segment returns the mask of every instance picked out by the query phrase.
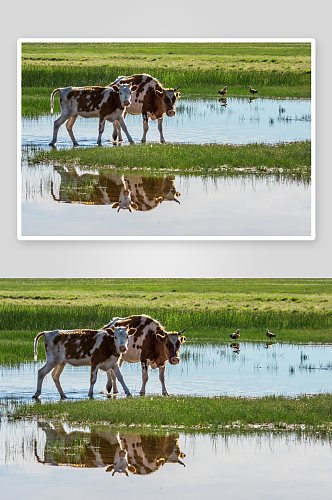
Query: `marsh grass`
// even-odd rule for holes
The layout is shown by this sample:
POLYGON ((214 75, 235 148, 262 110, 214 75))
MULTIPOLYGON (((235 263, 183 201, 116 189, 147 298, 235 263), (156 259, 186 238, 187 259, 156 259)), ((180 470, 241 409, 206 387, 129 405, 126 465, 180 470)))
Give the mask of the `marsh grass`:
MULTIPOLYGON (((181 84, 181 92, 184 97, 194 95, 216 95, 221 86, 228 85, 228 95, 234 96, 249 95, 249 85, 257 87, 260 96, 283 98, 288 97, 311 98, 311 44, 287 44, 231 43, 227 44, 213 43, 207 44, 191 43, 121 44, 57 43, 24 43, 22 47, 22 116, 34 116, 50 112, 50 93, 57 87, 98 85, 107 86, 119 76, 137 73, 149 73, 156 78, 166 87, 177 87, 181 84)), ((55 100, 55 111, 59 111, 59 103, 55 100)))
POLYGON ((313 396, 302 396, 295 398, 280 396, 270 396, 259 398, 227 397, 204 398, 175 396, 167 397, 154 396, 113 399, 104 401, 84 400, 53 403, 21 404, 15 405, 10 415, 13 419, 28 418, 39 418, 76 423, 96 424, 102 422, 111 425, 141 425, 151 427, 169 426, 176 428, 208 428, 214 431, 227 426, 237 428, 247 428, 247 426, 273 424, 276 428, 285 429, 293 425, 303 425, 306 429, 314 428, 331 432, 332 412, 332 394, 321 394, 313 396))
POLYGON ((125 147, 95 147, 45 151, 41 151, 29 158, 30 163, 46 162, 50 161, 91 167, 104 167, 115 166, 119 168, 137 168, 149 171, 162 172, 166 171, 173 172, 227 172, 241 168, 249 168, 262 173, 270 171, 274 173, 288 173, 309 178, 311 174, 311 141, 305 141, 285 144, 271 145, 253 143, 245 145, 231 145, 209 144, 202 145, 182 144, 147 144, 125 147))

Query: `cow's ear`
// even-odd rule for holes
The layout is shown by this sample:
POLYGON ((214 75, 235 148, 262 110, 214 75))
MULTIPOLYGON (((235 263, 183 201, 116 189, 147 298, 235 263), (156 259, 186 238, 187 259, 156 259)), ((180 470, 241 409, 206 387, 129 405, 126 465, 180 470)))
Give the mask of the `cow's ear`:
POLYGON ((128 469, 131 473, 135 473, 136 472, 136 468, 132 465, 128 465, 128 469))
POLYGON ((135 210, 139 209, 138 208, 138 205, 135 203, 131 203, 131 207, 135 210))
POLYGON ((113 204, 112 208, 115 209, 113 208, 118 208, 119 204, 118 202, 114 204, 113 204))
POLYGON ((130 336, 135 334, 137 330, 135 328, 131 328, 130 330, 129 328, 128 335, 130 336))
POLYGON ((163 95, 163 91, 160 91, 156 89, 155 92, 155 94, 159 97, 161 97, 163 95))
POLYGON ((138 85, 132 85, 131 87, 131 91, 134 92, 138 89, 138 85))
POLYGON ((115 92, 119 92, 119 85, 112 85, 112 88, 115 92))
POLYGON ((164 335, 164 336, 157 333, 156 336, 157 341, 162 343, 166 343, 166 335, 164 335))
POLYGON ((181 343, 181 344, 185 342, 187 341, 185 340, 187 340, 185 336, 181 336, 179 339, 181 343))
POLYGON ((106 333, 107 331, 108 335, 113 336, 114 332, 114 326, 113 326, 109 328, 106 328, 106 333))
POLYGON ((106 472, 111 472, 114 468, 114 464, 112 464, 108 466, 106 470, 106 472))

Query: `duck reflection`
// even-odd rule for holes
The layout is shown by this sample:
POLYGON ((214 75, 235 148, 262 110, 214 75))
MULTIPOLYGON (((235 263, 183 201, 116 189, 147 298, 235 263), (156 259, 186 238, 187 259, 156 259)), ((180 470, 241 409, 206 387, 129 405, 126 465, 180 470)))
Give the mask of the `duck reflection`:
POLYGON ((239 354, 240 352, 240 343, 234 342, 233 341, 230 345, 230 346, 233 350, 234 353, 239 354))
POLYGON ((118 211, 123 210, 146 212, 155 208, 165 201, 173 201, 180 204, 180 202, 177 198, 181 195, 175 188, 175 177, 170 175, 162 177, 148 177, 136 175, 121 175, 105 170, 99 172, 87 173, 79 173, 75 167, 71 167, 55 166, 54 168, 61 177, 61 182, 58 194, 54 193, 54 183, 51 181, 51 194, 54 200, 61 203, 79 203, 87 205, 110 205, 118 211))
POLYGON ((43 449, 44 458, 40 457, 38 453, 39 447, 35 439, 35 456, 38 463, 55 466, 65 466, 85 468, 106 468, 106 472, 112 472, 112 477, 115 473, 126 474, 148 475, 155 472, 162 466, 168 463, 186 465, 181 461, 186 455, 180 451, 178 440, 179 436, 175 434, 156 436, 124 433, 120 433, 110 430, 94 429, 90 432, 85 432, 78 430, 67 432, 61 423, 52 426, 44 422, 39 422, 37 426, 45 432, 46 439, 43 449))

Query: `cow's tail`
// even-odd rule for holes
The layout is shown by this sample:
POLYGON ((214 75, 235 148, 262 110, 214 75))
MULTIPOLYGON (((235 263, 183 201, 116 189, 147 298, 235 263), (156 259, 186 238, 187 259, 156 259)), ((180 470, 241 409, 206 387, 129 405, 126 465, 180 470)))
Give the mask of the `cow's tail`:
POLYGON ((39 339, 41 336, 45 336, 45 332, 40 332, 42 333, 39 333, 36 337, 34 341, 34 361, 37 361, 37 347, 39 339))
POLYGON ((60 88, 58 88, 54 90, 51 95, 51 114, 53 114, 53 105, 54 95, 58 92, 60 92, 60 88))

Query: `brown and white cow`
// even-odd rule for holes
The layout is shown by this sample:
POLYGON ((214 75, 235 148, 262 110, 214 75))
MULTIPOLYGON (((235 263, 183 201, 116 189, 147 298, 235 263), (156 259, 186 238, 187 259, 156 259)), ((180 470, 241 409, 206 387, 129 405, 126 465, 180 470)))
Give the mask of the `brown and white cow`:
POLYGON ((66 121, 66 127, 74 146, 78 146, 77 142, 72 129, 75 122, 78 116, 86 118, 99 118, 99 132, 97 144, 101 146, 101 139, 104 129, 106 120, 113 122, 116 120, 122 127, 130 143, 134 143, 128 131, 122 116, 126 107, 131 105, 131 92, 137 89, 137 86, 133 86, 128 83, 117 85, 112 85, 108 87, 100 87, 96 86, 88 87, 76 87, 58 88, 53 91, 51 95, 51 113, 53 113, 53 101, 55 93, 59 93, 61 110, 61 115, 54 123, 53 139, 49 145, 56 146, 58 131, 61 125, 66 121))
MULTIPOLYGON (((122 356, 119 362, 120 367, 123 361, 132 363, 141 362, 142 371, 142 387, 139 394, 144 396, 146 384, 148 380, 148 369, 149 365, 153 369, 159 368, 159 378, 162 388, 162 395, 169 395, 165 385, 165 376, 166 362, 168 361, 173 365, 180 363, 179 353, 180 345, 186 341, 186 337, 181 335, 185 330, 178 332, 168 332, 161 326, 159 322, 146 315, 135 315, 125 318, 113 318, 111 322, 103 328, 117 327, 121 326, 136 329, 136 333, 128 340, 128 349, 122 356)), ((113 370, 107 371, 107 380, 106 391, 110 393, 113 385, 113 393, 118 392, 113 370)))
MULTIPOLYGON (((125 110, 124 117, 128 114, 134 115, 138 115, 142 114, 143 120, 143 136, 140 142, 145 143, 147 132, 149 128, 148 119, 158 120, 158 128, 160 135, 160 143, 166 143, 163 134, 163 120, 165 112, 168 117, 176 116, 175 105, 176 99, 182 95, 177 91, 180 87, 172 89, 165 89, 158 81, 158 80, 147 74, 136 74, 128 77, 120 76, 110 85, 127 84, 131 84, 138 87, 137 90, 133 91, 131 103, 125 110)), ((119 122, 122 127, 121 122, 113 121, 113 141, 116 141, 117 136, 119 141, 123 141, 119 122)))
POLYGON ((73 366, 91 366, 90 388, 88 394, 91 399, 93 396, 93 390, 97 377, 98 369, 106 371, 112 368, 127 395, 131 394, 123 379, 119 366, 119 360, 122 354, 126 352, 128 347, 128 340, 137 330, 124 326, 120 326, 99 330, 80 330, 64 331, 58 330, 41 332, 36 337, 34 343, 34 359, 37 360, 37 346, 40 337, 44 337, 46 356, 46 364, 38 370, 37 390, 32 398, 38 399, 41 393, 43 380, 48 373, 52 370, 52 377, 62 400, 66 397, 60 382, 60 376, 66 364, 73 366))

